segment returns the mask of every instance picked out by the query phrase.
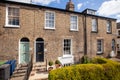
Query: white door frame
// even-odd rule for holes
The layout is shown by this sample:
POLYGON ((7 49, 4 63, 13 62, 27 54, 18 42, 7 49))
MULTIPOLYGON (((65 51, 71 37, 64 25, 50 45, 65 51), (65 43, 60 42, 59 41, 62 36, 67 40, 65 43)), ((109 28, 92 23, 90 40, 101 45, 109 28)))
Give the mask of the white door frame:
MULTIPOLYGON (((18 61, 19 59, 18 63, 20 64, 21 63, 21 59, 20 54, 21 54, 20 49, 21 43, 30 43, 28 42, 21 42, 19 39, 19 54, 18 57, 19 57, 18 61)), ((29 54, 30 56, 30 51, 29 54)))
MULTIPOLYGON (((44 43, 44 41, 35 41, 34 44, 34 55, 35 53, 34 58, 34 62, 36 62, 36 43, 44 43)), ((44 56, 43 55, 43 57, 44 57, 44 56)))

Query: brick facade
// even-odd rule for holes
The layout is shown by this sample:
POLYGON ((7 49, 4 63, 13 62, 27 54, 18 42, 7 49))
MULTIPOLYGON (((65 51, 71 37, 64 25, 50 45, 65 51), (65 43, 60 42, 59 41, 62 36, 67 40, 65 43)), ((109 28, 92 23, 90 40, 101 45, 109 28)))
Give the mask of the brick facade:
MULTIPOLYGON (((44 41, 44 60, 55 60, 59 57, 63 56, 63 43, 64 39, 71 39, 72 41, 72 54, 74 57, 74 63, 79 62, 79 61, 84 54, 84 19, 83 21, 84 16, 83 14, 76 12, 62 10, 51 8, 34 6, 19 4, 18 2, 17 4, 13 2, 13 3, 5 2, 7 3, 0 3, 0 59, 15 59, 19 61, 19 44, 21 39, 25 37, 29 39, 30 43, 30 54, 32 54, 33 60, 33 62, 36 62, 35 57, 35 42, 37 38, 42 38, 44 41), (20 27, 18 28, 11 28, 5 27, 6 13, 6 5, 9 4, 9 6, 15 6, 20 8, 20 27), (46 11, 50 11, 55 12, 55 29, 49 30, 51 29, 46 29, 44 28, 45 24, 45 13, 46 11), (79 30, 77 31, 71 31, 70 28, 70 15, 77 15, 78 17, 78 26, 79 30)), ((98 32, 96 33, 92 33, 91 31, 91 27, 92 25, 91 20, 93 16, 89 16, 89 14, 86 18, 87 39, 87 54, 91 57, 92 57, 96 56, 97 44, 97 39, 102 38, 104 41, 104 53, 101 55, 105 57, 111 52, 112 49, 111 46, 112 39, 116 39, 116 36, 114 35, 116 32, 116 20, 108 18, 96 17, 98 20, 98 32), (112 23, 112 32, 111 34, 107 34, 106 31, 106 20, 109 19, 110 19, 112 23)))

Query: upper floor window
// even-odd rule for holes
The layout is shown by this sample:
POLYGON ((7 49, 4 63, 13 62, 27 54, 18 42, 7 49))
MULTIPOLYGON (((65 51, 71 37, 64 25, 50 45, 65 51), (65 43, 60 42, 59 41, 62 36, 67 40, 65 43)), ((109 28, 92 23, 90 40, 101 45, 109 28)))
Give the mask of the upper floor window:
POLYGON ((94 17, 92 20, 92 32, 97 32, 97 21, 94 17))
POLYGON ((97 41, 97 54, 99 54, 103 53, 103 41, 104 40, 100 39, 98 40, 97 41))
POLYGON ((45 15, 45 28, 48 29, 55 29, 55 13, 53 12, 46 12, 45 15))
POLYGON ((118 36, 120 36, 120 30, 118 30, 118 36))
POLYGON ((6 27, 19 27, 19 18, 20 16, 19 13, 20 15, 19 11, 20 13, 19 8, 13 7, 7 7, 6 12, 6 27))
POLYGON ((69 54, 71 54, 71 39, 64 39, 64 55, 69 54))
POLYGON ((72 15, 70 18, 70 30, 74 30, 77 31, 78 29, 78 16, 72 15))
POLYGON ((112 29, 111 31, 112 28, 111 27, 111 21, 107 20, 107 33, 111 33, 112 29))

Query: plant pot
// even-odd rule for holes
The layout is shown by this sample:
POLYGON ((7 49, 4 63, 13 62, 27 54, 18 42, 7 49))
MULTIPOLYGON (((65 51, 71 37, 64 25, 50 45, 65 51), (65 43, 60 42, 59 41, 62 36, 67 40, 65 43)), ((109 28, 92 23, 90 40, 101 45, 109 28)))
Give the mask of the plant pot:
POLYGON ((58 68, 62 65, 59 64, 55 64, 56 68, 58 68))
POLYGON ((53 67, 50 66, 48 69, 48 73, 49 72, 54 69, 53 68, 53 67))

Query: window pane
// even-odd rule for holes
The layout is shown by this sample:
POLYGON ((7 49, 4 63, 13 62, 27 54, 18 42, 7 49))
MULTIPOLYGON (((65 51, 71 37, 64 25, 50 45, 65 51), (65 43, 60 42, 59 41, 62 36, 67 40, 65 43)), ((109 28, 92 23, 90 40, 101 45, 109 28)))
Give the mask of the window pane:
POLYGON ((102 47, 103 43, 102 40, 97 40, 97 52, 98 52, 102 53, 102 49, 103 45, 102 47))
POLYGON ((92 31, 97 31, 97 23, 96 19, 92 19, 92 31))
POLYGON ((19 25, 19 8, 8 7, 8 25, 19 25))
POLYGON ((77 16, 71 16, 70 21, 70 23, 71 29, 76 30, 77 30, 77 16))
POLYGON ((69 39, 65 39, 64 42, 64 54, 71 54, 71 40, 69 39))
POLYGON ((111 22, 109 21, 107 21, 107 32, 111 32, 111 22))
POLYGON ((48 12, 46 12, 46 27, 50 28, 54 28, 54 13, 48 12))

